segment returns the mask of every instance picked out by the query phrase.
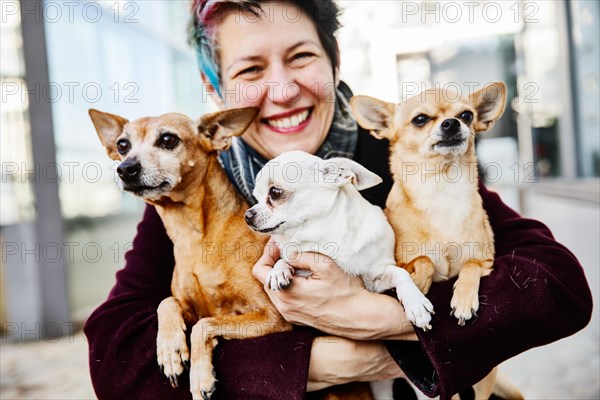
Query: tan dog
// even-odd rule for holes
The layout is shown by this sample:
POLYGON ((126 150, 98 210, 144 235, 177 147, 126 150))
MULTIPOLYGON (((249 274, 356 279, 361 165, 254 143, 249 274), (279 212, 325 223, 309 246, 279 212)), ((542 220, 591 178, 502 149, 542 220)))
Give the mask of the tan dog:
POLYGON ((217 160, 217 151, 228 147, 233 136, 242 134, 258 112, 257 107, 224 111, 207 115, 196 122, 183 115, 173 113, 160 116, 143 118, 130 122, 118 116, 90 109, 90 115, 101 141, 112 159, 121 161, 117 170, 124 190, 129 191, 155 206, 174 245, 175 266, 172 283, 172 296, 162 301, 158 309, 158 328, 157 347, 158 363, 175 388, 178 384, 178 376, 183 373, 185 367, 191 360, 190 379, 191 391, 195 398, 209 398, 214 390, 215 379, 212 361, 213 350, 218 336, 228 339, 250 338, 291 329, 272 304, 260 284, 251 274, 252 268, 260 256, 267 238, 256 234, 247 228, 243 215, 248 205, 232 186, 217 160), (186 342, 186 324, 192 324, 191 339, 191 355, 186 342))
MULTIPOLYGON (((425 91, 397 105, 365 96, 356 96, 351 99, 351 106, 358 123, 376 137, 390 140, 390 162, 394 183, 386 203, 386 214, 396 234, 396 262, 410 272, 418 287, 425 293, 429 290, 432 281, 442 281, 457 277, 450 306, 460 326, 470 319, 479 308, 478 294, 480 279, 492 272, 494 257, 493 233, 478 190, 477 166, 474 145, 475 134, 490 129, 504 111, 506 99, 506 86, 499 82, 487 86, 465 98, 449 91, 433 89, 425 91)), ((494 384, 496 374, 496 369, 475 386, 476 398, 488 398, 493 391, 508 390, 506 385, 494 384)), ((508 398, 522 397, 518 391, 512 391, 508 398)))
POLYGON ((427 292, 432 281, 442 281, 458 276, 451 303, 452 311, 462 326, 478 309, 478 291, 480 278, 491 273, 494 259, 493 234, 478 191, 474 138, 476 133, 489 129, 503 112, 506 98, 505 84, 495 83, 473 94, 467 99, 445 91, 429 90, 413 97, 398 106, 364 96, 353 97, 351 103, 358 122, 376 137, 389 139, 391 152, 390 161, 394 184, 386 202, 386 213, 396 233, 396 257, 399 264, 414 272, 416 282, 422 291, 427 292))

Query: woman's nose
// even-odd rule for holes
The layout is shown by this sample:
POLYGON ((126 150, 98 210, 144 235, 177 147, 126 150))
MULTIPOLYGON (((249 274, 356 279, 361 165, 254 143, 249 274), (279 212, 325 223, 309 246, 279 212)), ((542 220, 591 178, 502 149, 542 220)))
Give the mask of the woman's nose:
POLYGON ((286 103, 290 103, 296 101, 300 98, 300 87, 296 81, 292 72, 286 68, 277 68, 270 74, 265 84, 268 89, 268 95, 271 102, 279 104, 286 103))

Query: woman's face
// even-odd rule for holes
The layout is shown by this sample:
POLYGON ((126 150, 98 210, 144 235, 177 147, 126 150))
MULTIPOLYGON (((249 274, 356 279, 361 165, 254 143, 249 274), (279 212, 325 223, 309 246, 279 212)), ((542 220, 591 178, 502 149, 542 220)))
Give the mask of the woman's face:
POLYGON ((315 26, 308 16, 293 5, 285 3, 266 3, 263 7, 264 12, 259 19, 253 15, 234 12, 227 14, 218 28, 217 44, 219 53, 222 85, 221 90, 223 106, 229 108, 255 106, 261 108, 258 116, 243 136, 246 142, 268 160, 288 150, 303 150, 312 154, 316 152, 325 139, 333 118, 335 102, 335 86, 332 65, 320 42, 315 26))

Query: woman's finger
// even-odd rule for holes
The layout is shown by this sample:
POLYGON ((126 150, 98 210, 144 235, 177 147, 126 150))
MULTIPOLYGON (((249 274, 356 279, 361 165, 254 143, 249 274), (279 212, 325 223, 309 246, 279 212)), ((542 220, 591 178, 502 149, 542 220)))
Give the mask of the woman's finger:
POLYGON ((263 253, 263 257, 267 256, 266 257, 265 261, 268 265, 272 265, 281 258, 281 253, 280 249, 275 240, 272 237, 265 246, 263 253))
POLYGON ((280 252, 279 248, 276 244, 272 238, 268 242, 264 247, 262 255, 255 265, 252 270, 253 276, 257 279, 264 285, 268 274, 272 268, 275 263, 280 259, 280 252))
POLYGON ((252 270, 252 275, 264 285, 266 281, 267 276, 272 269, 273 268, 265 264, 260 263, 256 263, 252 270))
POLYGON ((311 271, 313 274, 320 275, 326 272, 331 268, 339 268, 334 261, 330 258, 324 255, 319 253, 309 252, 303 252, 303 253, 296 255, 293 259, 288 261, 291 266, 295 268, 311 271))

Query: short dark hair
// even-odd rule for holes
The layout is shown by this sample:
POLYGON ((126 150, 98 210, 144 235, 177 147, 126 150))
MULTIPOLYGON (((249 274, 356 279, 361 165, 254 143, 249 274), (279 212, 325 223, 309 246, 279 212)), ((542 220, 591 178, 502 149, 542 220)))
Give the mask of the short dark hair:
MULTIPOLYGON (((194 0, 192 6, 192 19, 190 23, 188 39, 191 45, 195 48, 200 69, 208 78, 219 94, 221 78, 219 68, 217 47, 215 42, 217 25, 216 17, 223 16, 225 12, 236 11, 247 12, 259 18, 264 12, 262 5, 275 0, 194 0)), ((287 0, 283 2, 295 5, 307 15, 315 25, 319 39, 332 65, 334 77, 340 62, 339 48, 335 34, 341 26, 339 19, 340 9, 334 0, 287 0)))

